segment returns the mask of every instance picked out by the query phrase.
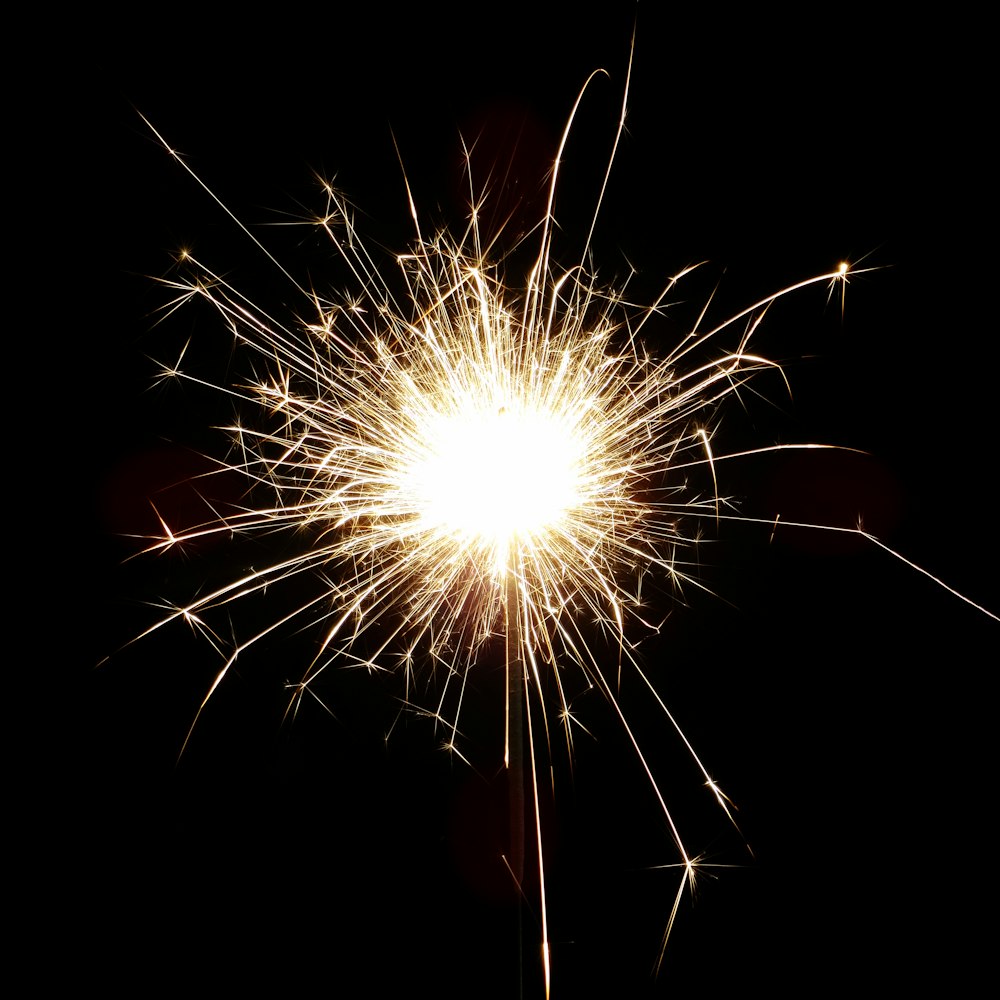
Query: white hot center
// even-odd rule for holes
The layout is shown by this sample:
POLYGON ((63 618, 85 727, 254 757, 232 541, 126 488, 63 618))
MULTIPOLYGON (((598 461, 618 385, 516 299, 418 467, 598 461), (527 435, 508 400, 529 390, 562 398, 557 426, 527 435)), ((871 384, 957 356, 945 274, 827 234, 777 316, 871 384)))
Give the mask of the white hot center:
POLYGON ((571 430, 551 415, 526 410, 518 412, 502 406, 494 411, 434 415, 427 430, 425 455, 411 469, 411 483, 424 526, 460 538, 464 544, 479 542, 503 552, 514 535, 526 541, 553 526, 578 499, 579 442, 571 430))

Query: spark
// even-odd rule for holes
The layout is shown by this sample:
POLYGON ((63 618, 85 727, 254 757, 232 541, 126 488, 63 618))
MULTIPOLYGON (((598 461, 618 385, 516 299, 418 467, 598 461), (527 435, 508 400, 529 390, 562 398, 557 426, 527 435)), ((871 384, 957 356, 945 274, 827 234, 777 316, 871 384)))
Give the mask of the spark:
MULTIPOLYGON (((266 502, 181 531, 166 526, 149 550, 165 552, 206 537, 284 532, 295 550, 277 562, 245 573, 184 605, 174 605, 143 636, 180 619, 222 652, 224 630, 208 623, 232 606, 302 577, 314 581, 313 596, 229 646, 195 716, 184 745, 235 663, 264 638, 287 626, 314 628, 320 636, 316 654, 292 689, 292 714, 316 683, 330 667, 398 668, 412 706, 422 667, 445 667, 435 708, 422 709, 443 729, 442 744, 461 759, 460 711, 470 671, 497 636, 507 637, 510 684, 523 698, 534 809, 546 990, 549 979, 548 903, 545 895, 539 764, 558 724, 572 758, 572 688, 598 688, 623 727, 671 833, 682 875, 670 909, 659 966, 684 893, 693 890, 702 859, 690 851, 617 695, 622 670, 635 671, 683 742, 714 801, 735 826, 730 800, 696 754, 641 664, 636 639, 650 628, 642 583, 651 576, 682 590, 703 587, 688 561, 704 519, 717 523, 731 505, 720 492, 716 466, 733 457, 713 445, 717 407, 758 372, 778 367, 748 347, 765 313, 778 298, 815 284, 843 291, 856 270, 846 263, 763 298, 721 324, 707 325, 708 304, 686 338, 661 357, 648 351, 641 336, 690 267, 670 278, 651 306, 628 307, 627 283, 606 290, 587 267, 590 237, 574 265, 561 269, 551 253, 561 146, 554 165, 545 214, 536 231, 537 251, 525 277, 512 281, 509 263, 482 240, 477 199, 464 234, 423 237, 407 184, 417 243, 397 258, 398 275, 383 275, 355 227, 353 208, 331 183, 323 183, 326 203, 315 219, 351 276, 354 291, 336 301, 299 284, 200 178, 196 180, 302 295, 304 318, 282 323, 186 249, 180 262, 190 276, 172 276, 166 316, 196 299, 208 303, 252 361, 253 378, 221 390, 258 418, 229 427, 235 449, 224 468, 242 473, 266 502), (606 647, 590 638, 595 627, 610 639, 606 647), (554 688, 558 704, 549 706, 541 694, 554 688), (687 478, 702 473, 701 491, 687 478)), ((163 365, 160 377, 212 384, 183 370, 186 344, 175 364, 163 365)), ((195 176, 148 121, 170 155, 195 176)), ((565 145, 585 85, 564 129, 565 145)))
MULTIPOLYGON (((711 421, 716 404, 768 363, 741 348, 688 371, 677 366, 688 345, 662 359, 650 358, 633 332, 634 321, 611 314, 604 294, 578 270, 537 279, 550 268, 545 257, 536 263, 527 294, 518 302, 483 258, 441 237, 398 259, 411 294, 410 312, 399 305, 364 256, 354 256, 329 229, 345 259, 370 288, 368 309, 322 310, 306 338, 263 315, 224 279, 189 257, 210 280, 193 279, 190 290, 216 308, 236 340, 260 356, 271 371, 240 390, 225 390, 278 422, 230 427, 239 455, 227 465, 272 491, 272 503, 157 539, 157 549, 217 534, 294 530, 304 551, 198 598, 184 613, 215 611, 281 580, 322 570, 339 581, 292 617, 316 614, 326 629, 319 652, 302 682, 307 687, 370 627, 402 608, 401 621, 368 658, 373 666, 401 643, 408 663, 418 652, 456 664, 446 684, 463 679, 482 646, 516 613, 520 621, 522 656, 534 685, 548 668, 558 681, 572 663, 614 697, 581 624, 592 619, 608 630, 627 657, 631 657, 630 624, 640 616, 642 577, 658 571, 679 586, 700 585, 684 564, 686 519, 717 514, 722 501, 715 491, 692 497, 679 474, 694 466, 714 468, 711 421), (504 582, 516 580, 517 608, 508 607, 504 582)), ((217 678, 220 683, 233 662, 274 626, 238 644, 217 678)))

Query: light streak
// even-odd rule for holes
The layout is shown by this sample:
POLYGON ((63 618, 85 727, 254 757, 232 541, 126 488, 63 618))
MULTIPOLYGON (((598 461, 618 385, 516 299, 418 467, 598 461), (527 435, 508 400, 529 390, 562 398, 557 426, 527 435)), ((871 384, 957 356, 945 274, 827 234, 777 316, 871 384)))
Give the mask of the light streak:
MULTIPOLYGON (((813 283, 843 289, 851 272, 846 264, 768 296, 719 325, 707 324, 704 312, 686 338, 662 358, 646 352, 641 335, 686 271, 676 274, 649 308, 626 307, 625 287, 604 290, 580 263, 561 270, 552 255, 558 156, 532 268, 518 283, 483 245, 475 219, 461 237, 420 237, 412 251, 398 258, 399 276, 382 275, 358 233, 348 203, 328 184, 326 209, 316 221, 354 277, 356 297, 338 305, 282 270, 302 296, 310 315, 300 326, 268 316, 228 280, 187 253, 184 262, 193 276, 170 278, 174 308, 196 298, 208 302, 256 364, 253 380, 224 390, 259 419, 230 428, 238 452, 226 466, 243 474, 271 500, 244 512, 181 531, 167 524, 150 549, 163 551, 213 535, 286 532, 298 551, 178 607, 143 635, 181 618, 220 648, 222 630, 208 624, 229 607, 303 575, 320 581, 319 593, 229 648, 198 712, 198 718, 237 660, 281 626, 314 626, 323 638, 297 688, 291 711, 328 668, 345 664, 402 670, 410 699, 423 665, 443 665, 444 678, 433 715, 446 730, 445 744, 458 753, 463 690, 478 657, 500 632, 518 637, 512 661, 523 664, 539 859, 542 864, 537 765, 557 715, 572 750, 570 679, 602 691, 628 735, 677 846, 683 875, 670 911, 667 937, 686 887, 693 884, 702 859, 690 852, 617 697, 619 671, 632 669, 653 692, 670 723, 681 733, 635 654, 636 637, 648 627, 641 583, 650 575, 682 588, 702 586, 686 561, 702 519, 718 521, 727 505, 717 486, 716 464, 736 456, 717 452, 712 442, 716 407, 758 371, 777 367, 748 345, 770 303, 813 283), (611 658, 588 638, 593 621, 610 637, 611 658), (539 695, 551 682, 559 693, 555 712, 539 695), (704 474, 703 493, 685 481, 688 473, 704 474), (533 727, 532 712, 540 713, 540 738, 533 727)), ((728 814, 726 797, 687 743, 712 795, 728 814)), ((180 359, 163 367, 162 377, 203 381, 186 373, 180 359)))

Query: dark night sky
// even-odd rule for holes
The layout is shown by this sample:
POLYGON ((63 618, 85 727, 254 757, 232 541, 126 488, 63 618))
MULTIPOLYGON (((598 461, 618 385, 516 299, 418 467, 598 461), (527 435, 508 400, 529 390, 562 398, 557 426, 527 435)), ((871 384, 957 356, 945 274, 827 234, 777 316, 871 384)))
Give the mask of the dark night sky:
MULTIPOLYGON (((86 492, 79 554, 67 568, 73 638, 59 645, 59 699, 40 737, 56 763, 40 873, 79 976, 121 986, 165 979, 350 996, 359 978, 373 997, 408 988, 442 997, 514 995, 516 916, 494 862, 503 825, 499 652, 476 679, 463 725, 472 768, 447 758, 428 722, 406 718, 386 743, 402 681, 345 672, 326 691, 335 719, 310 705, 293 726, 281 726, 285 681, 297 677, 314 647, 313 635, 279 636, 229 678, 178 767, 173 760, 216 661, 181 627, 132 645, 95 672, 92 666, 157 617, 145 602, 188 596, 228 558, 224 549, 123 563, 135 546, 119 536, 146 524, 147 494, 225 444, 205 426, 227 420, 227 405, 198 391, 149 390, 154 363, 192 336, 219 339, 205 362, 224 374, 228 351, 207 313, 152 322, 165 293, 145 276, 165 274, 182 243, 273 310, 298 306, 250 241, 154 142, 133 107, 149 117, 213 190, 298 274, 343 285, 347 280, 304 230, 259 226, 321 204, 311 171, 333 175, 359 208, 361 234, 394 252, 412 239, 397 148, 425 226, 465 222, 459 135, 480 136, 479 165, 513 161, 503 207, 523 206, 512 227, 538 218, 545 170, 582 81, 598 66, 611 74, 588 91, 564 163, 557 213, 566 250, 577 253, 609 153, 627 64, 632 13, 526 22, 380 15, 278 28, 167 24, 136 27, 136 48, 95 59, 79 120, 97 132, 84 165, 83 337, 67 355, 80 446, 66 458, 86 492)), ((700 554, 713 596, 692 593, 687 607, 664 595, 665 627, 640 650, 652 678, 739 813, 752 858, 712 810, 677 740, 631 679, 621 695, 695 848, 728 865, 681 914, 662 977, 649 976, 674 893, 671 843, 634 756, 598 697, 579 704, 597 740, 581 740, 574 771, 556 748, 557 797, 547 816, 555 996, 719 996, 741 988, 787 998, 889 985, 897 995, 928 983, 957 996, 985 965, 976 904, 990 889, 978 861, 987 844, 983 792, 992 744, 983 688, 1000 628, 875 548, 822 535, 731 525, 700 554)), ((844 322, 816 288, 777 307, 757 335, 757 350, 786 364, 793 400, 771 379, 746 413, 730 401, 716 448, 815 440, 868 452, 788 455, 726 465, 722 486, 749 514, 852 525, 859 515, 893 547, 995 609, 997 537, 986 459, 995 451, 994 375, 998 359, 991 277, 976 245, 988 211, 984 103, 964 25, 915 26, 925 42, 901 48, 893 26, 828 19, 743 23, 641 10, 628 123, 593 246, 596 267, 609 283, 636 266, 635 295, 649 299, 684 264, 710 261, 675 297, 683 301, 649 340, 670 344, 722 277, 713 314, 723 318, 777 288, 853 259, 876 269, 851 283, 844 322), (944 73, 945 56, 962 49, 961 71, 944 73)), ((282 551, 278 539, 238 557, 252 562, 282 551)), ((538 991, 528 913, 528 997, 538 991)))

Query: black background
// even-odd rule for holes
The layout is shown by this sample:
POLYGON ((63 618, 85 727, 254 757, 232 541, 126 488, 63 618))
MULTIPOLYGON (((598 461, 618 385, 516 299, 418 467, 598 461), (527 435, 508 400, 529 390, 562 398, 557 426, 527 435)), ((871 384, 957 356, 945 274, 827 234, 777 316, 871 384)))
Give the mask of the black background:
MULTIPOLYGON (((497 856, 504 832, 501 649, 475 673, 462 724, 470 766, 440 751, 441 736, 426 719, 397 718, 402 678, 343 671, 323 691, 335 719, 310 702, 292 725, 282 723, 286 691, 313 654, 316 636, 278 633, 227 678, 179 765, 174 758, 219 660, 179 625, 120 648, 158 618, 149 601, 186 599, 222 568, 281 556, 282 544, 123 561, 141 546, 123 535, 151 530, 148 499, 223 452, 230 404, 205 390, 150 387, 156 365, 195 337, 210 381, 240 372, 210 314, 194 310, 153 326, 173 254, 183 245, 270 309, 294 312, 302 303, 245 235, 158 145, 136 112, 147 116, 229 208, 298 276, 344 288, 349 280, 308 230, 262 226, 322 206, 313 171, 333 176, 359 208, 359 231, 386 260, 413 241, 399 154, 424 227, 464 225, 468 201, 459 136, 479 140, 473 170, 512 167, 497 199, 516 234, 539 218, 547 169, 575 98, 592 69, 608 69, 585 96, 561 170, 556 252, 579 253, 611 148, 629 55, 634 12, 540 17, 508 10, 470 15, 296 15, 280 26, 174 17, 113 28, 120 45, 98 44, 66 94, 53 191, 73 190, 74 296, 59 311, 59 348, 39 336, 40 362, 52 350, 70 447, 57 450, 51 555, 41 573, 53 637, 40 636, 52 698, 38 725, 47 802, 37 839, 37 925, 80 978, 135 992, 167 980, 284 992, 390 995, 402 987, 443 997, 517 995, 516 915, 497 856)), ((697 553, 710 594, 656 595, 666 623, 640 646, 642 662, 713 775, 735 802, 751 857, 715 810, 670 726, 627 672, 621 698, 692 849, 723 865, 682 908, 660 977, 651 976, 677 884, 670 839, 643 772, 608 707, 595 695, 574 705, 597 739, 581 736, 572 772, 558 743, 545 832, 555 996, 717 996, 742 988, 788 998, 866 985, 902 992, 931 983, 956 995, 986 967, 979 900, 990 893, 988 688, 999 626, 873 546, 832 535, 726 523, 697 553)), ((775 307, 755 339, 758 351, 784 363, 794 397, 765 377, 758 397, 725 405, 716 451, 781 442, 824 442, 866 452, 790 453, 720 465, 721 487, 748 516, 865 527, 975 600, 996 608, 993 383, 998 358, 989 254, 984 105, 971 24, 910 25, 906 46, 892 24, 824 15, 791 22, 640 9, 627 126, 593 243, 595 266, 609 284, 636 268, 633 297, 652 301, 670 273, 706 259, 648 343, 672 345, 722 278, 711 314, 722 319, 776 289, 851 260, 876 269, 851 281, 844 319, 819 286, 775 307)), ((533 893, 525 913, 526 996, 540 996, 533 893)), ((235 617, 236 630, 272 618, 267 599, 235 617)), ((168 504, 198 503, 178 490, 168 504)))

